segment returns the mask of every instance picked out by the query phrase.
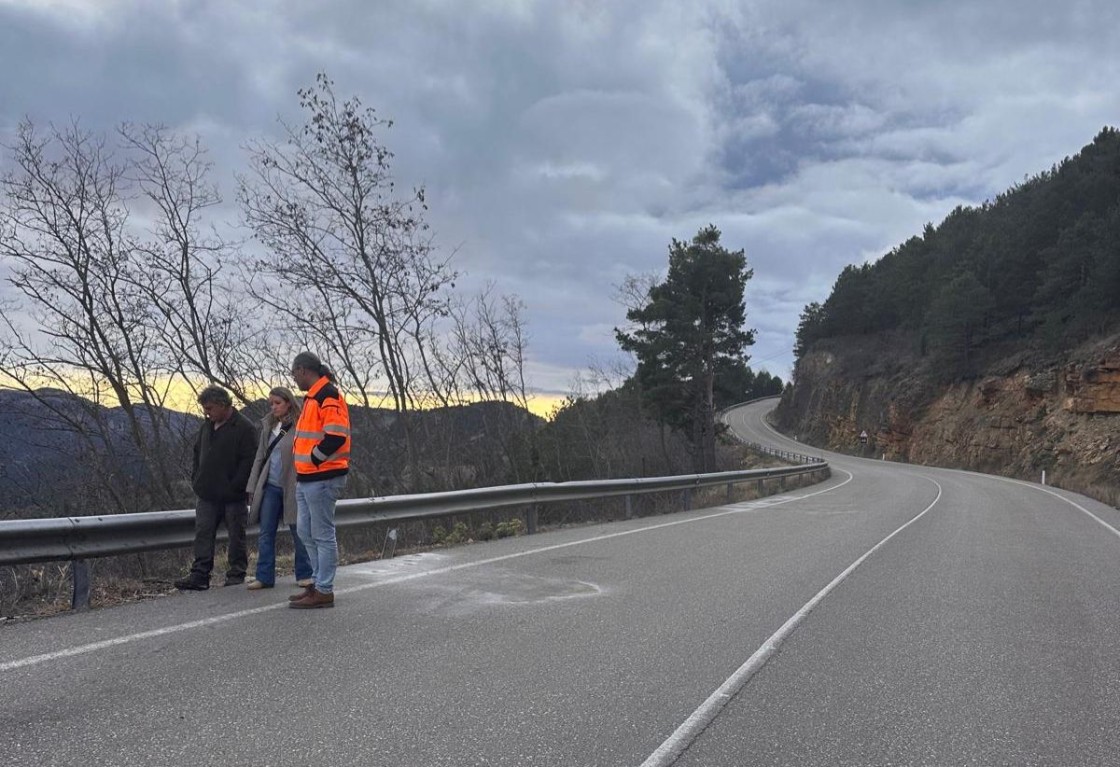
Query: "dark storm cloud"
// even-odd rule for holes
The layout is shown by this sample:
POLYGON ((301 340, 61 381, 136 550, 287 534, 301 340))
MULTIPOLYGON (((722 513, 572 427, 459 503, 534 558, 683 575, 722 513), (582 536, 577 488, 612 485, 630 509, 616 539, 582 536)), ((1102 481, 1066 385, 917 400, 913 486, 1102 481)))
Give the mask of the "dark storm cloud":
POLYGON ((81 19, 24 7, 0 4, 0 36, 5 76, 0 82, 0 101, 6 122, 21 114, 52 121, 74 116, 93 126, 111 126, 123 120, 185 124, 204 114, 220 115, 223 122, 252 128, 275 115, 276 110, 258 76, 247 66, 253 58, 219 27, 210 27, 217 20, 213 15, 191 12, 186 6, 140 3, 81 19))
POLYGON ((663 271, 671 238, 687 239, 708 222, 721 227, 727 247, 745 250, 756 275, 748 287, 748 324, 758 329, 755 364, 787 377, 798 314, 806 302, 824 299, 843 265, 876 258, 958 205, 978 203, 1080 148, 1120 112, 1120 17, 1111 2, 890 2, 886 0, 749 2, 483 2, 108 2, 0 0, 0 131, 27 113, 41 121, 80 116, 86 124, 109 127, 122 120, 156 121, 203 133, 226 185, 244 162, 240 147, 250 136, 277 132, 275 117, 299 120, 295 91, 326 70, 342 96, 354 94, 397 124, 384 135, 401 186, 425 185, 439 246, 455 255, 467 290, 494 281, 499 292, 518 293, 526 303, 536 386, 562 390, 585 364, 618 357, 612 329, 624 322, 624 310, 610 298, 627 274, 663 271))

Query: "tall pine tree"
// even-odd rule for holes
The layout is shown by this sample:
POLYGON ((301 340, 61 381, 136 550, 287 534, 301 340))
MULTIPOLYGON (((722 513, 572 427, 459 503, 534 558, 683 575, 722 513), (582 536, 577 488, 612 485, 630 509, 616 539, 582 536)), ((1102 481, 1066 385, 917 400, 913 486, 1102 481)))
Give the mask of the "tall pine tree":
POLYGON ((747 362, 746 348, 754 343, 754 330, 745 330, 744 289, 754 272, 747 268, 744 250, 730 252, 720 244, 720 232, 713 224, 700 230, 689 244, 674 239, 669 249, 669 268, 665 280, 648 289, 648 304, 627 311, 627 319, 636 325, 632 332, 615 331, 622 349, 636 354, 638 365, 635 376, 651 409, 660 421, 686 434, 692 446, 694 469, 699 472, 711 471, 715 465, 715 403, 718 376, 741 375, 747 362))

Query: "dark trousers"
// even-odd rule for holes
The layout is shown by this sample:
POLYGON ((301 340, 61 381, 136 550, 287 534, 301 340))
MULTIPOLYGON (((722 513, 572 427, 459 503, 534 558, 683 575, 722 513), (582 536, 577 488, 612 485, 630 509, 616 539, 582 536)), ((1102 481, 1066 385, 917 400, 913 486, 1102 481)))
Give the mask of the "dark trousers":
POLYGON ((216 502, 199 499, 196 506, 194 552, 195 558, 191 568, 191 577, 208 582, 213 565, 215 542, 218 525, 224 521, 229 534, 228 556, 226 578, 244 578, 248 563, 246 540, 246 532, 248 511, 244 502, 216 502))

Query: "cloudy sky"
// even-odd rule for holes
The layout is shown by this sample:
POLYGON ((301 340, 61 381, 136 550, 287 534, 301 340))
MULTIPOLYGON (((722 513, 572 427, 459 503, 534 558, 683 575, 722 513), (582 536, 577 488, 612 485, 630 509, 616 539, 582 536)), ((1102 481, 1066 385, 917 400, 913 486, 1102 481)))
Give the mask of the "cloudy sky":
POLYGON ((158 122, 202 134, 228 190, 245 160, 240 146, 249 138, 277 134, 277 116, 299 121, 295 92, 326 71, 342 97, 354 95, 396 124, 382 139, 396 155, 394 170, 399 184, 426 186, 437 244, 454 257, 469 290, 494 279, 500 292, 518 294, 527 305, 532 382, 540 391, 566 392, 578 371, 619 358, 612 329, 625 321, 613 289, 628 275, 664 271, 670 239, 688 239, 709 222, 721 228, 725 246, 744 249, 755 276, 748 286, 748 324, 758 330, 751 365, 788 378, 798 314, 807 302, 824 299, 842 266, 876 258, 960 204, 976 204, 1081 149, 1103 126, 1120 124, 1120 6, 1113 0, 763 0, 756 2, 624 0, 352 0, 304 2, 213 0, 0 0, 0 134, 8 134, 24 115, 40 123, 79 117, 87 128, 110 128, 121 121, 158 122))

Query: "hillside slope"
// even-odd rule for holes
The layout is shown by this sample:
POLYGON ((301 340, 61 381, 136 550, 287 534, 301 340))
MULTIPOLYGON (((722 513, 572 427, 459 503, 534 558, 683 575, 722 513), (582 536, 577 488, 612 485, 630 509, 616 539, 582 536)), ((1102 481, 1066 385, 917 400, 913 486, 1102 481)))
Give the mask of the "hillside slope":
POLYGON ((959 207, 874 262, 845 267, 826 300, 806 306, 797 331, 793 383, 784 396, 777 415, 783 427, 814 443, 901 460, 980 470, 1038 480, 1046 470, 1049 479, 1117 504, 1120 485, 1120 130, 1106 126, 1083 150, 977 207, 959 207), (859 444, 860 432, 868 431, 868 445, 859 444))
POLYGON ((1050 483, 1088 492, 1115 505, 1120 503, 1120 334, 1095 341, 1057 355, 1007 349, 990 355, 982 374, 968 380, 939 384, 929 362, 913 352, 914 338, 899 333, 831 339, 817 344, 799 360, 797 382, 786 390, 776 414, 779 427, 807 442, 842 451, 916 463, 976 470, 1039 481, 1044 470, 1050 483), (859 433, 865 430, 870 435, 866 447, 859 443, 859 433))

